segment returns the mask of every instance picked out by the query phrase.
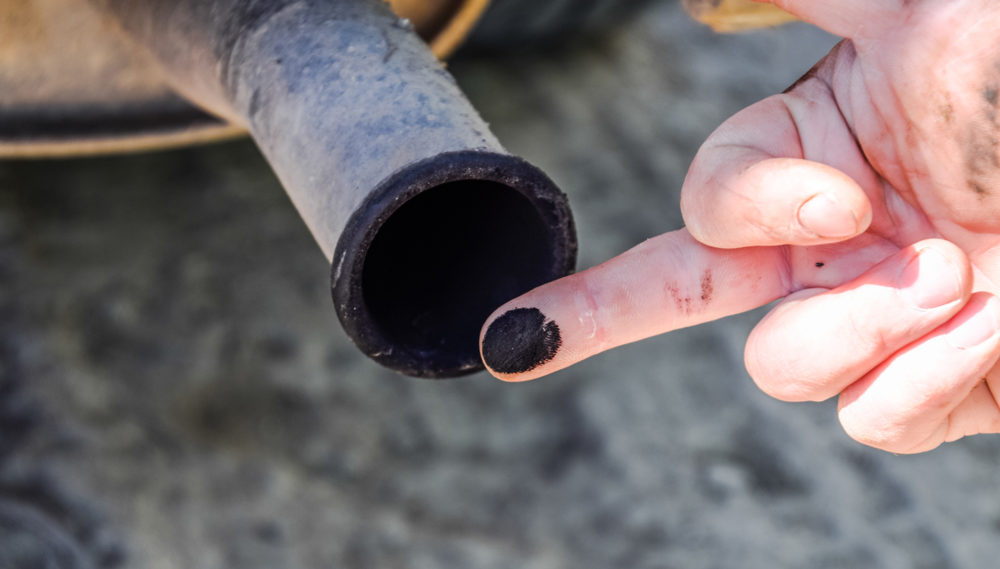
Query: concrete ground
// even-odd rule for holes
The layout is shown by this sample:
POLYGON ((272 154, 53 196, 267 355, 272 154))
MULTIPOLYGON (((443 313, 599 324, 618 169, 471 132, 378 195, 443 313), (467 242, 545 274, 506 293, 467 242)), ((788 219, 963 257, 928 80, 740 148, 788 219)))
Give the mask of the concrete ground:
MULTIPOLYGON (((831 403, 792 405, 772 401, 757 391, 742 368, 742 344, 759 313, 680 331, 608 353, 533 384, 503 385, 484 374, 441 382, 408 379, 381 369, 358 353, 340 330, 329 304, 326 263, 257 151, 246 141, 170 152, 83 160, 0 162, 0 567, 186 568, 395 568, 462 569, 969 568, 994 567, 1000 539, 1000 437, 979 437, 923 455, 902 458, 861 447, 841 433, 831 403)), ((721 38, 687 19, 675 3, 662 3, 616 32, 545 53, 456 60, 450 67, 505 145, 543 167, 569 194, 580 231, 581 267, 590 266, 658 233, 679 227, 678 190, 688 163, 702 140, 730 113, 791 83, 835 42, 807 25, 721 38)))

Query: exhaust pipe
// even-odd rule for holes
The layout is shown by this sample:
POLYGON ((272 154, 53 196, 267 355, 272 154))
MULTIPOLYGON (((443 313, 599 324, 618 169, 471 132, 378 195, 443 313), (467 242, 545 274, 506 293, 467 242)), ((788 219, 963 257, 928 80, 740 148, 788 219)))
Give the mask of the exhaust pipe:
POLYGON ((477 346, 479 328, 491 311, 507 300, 573 270, 576 254, 575 230, 565 196, 540 170, 506 152, 423 41, 380 0, 91 0, 118 20, 123 28, 155 54, 178 91, 203 108, 249 130, 331 264, 331 287, 335 309, 346 331, 364 353, 393 370, 417 377, 455 377, 483 369, 477 346))

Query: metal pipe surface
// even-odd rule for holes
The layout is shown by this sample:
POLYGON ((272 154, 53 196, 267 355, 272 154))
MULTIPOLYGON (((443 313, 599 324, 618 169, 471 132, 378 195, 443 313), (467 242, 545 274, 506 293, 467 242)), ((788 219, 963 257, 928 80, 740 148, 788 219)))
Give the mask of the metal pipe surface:
POLYGON ((482 369, 477 343, 479 326, 497 305, 542 283, 572 271, 576 254, 575 231, 566 198, 540 170, 506 152, 425 44, 379 0, 91 0, 114 15, 128 32, 149 48, 168 71, 177 90, 202 107, 248 128, 329 260, 334 304, 345 329, 361 350, 385 366, 409 375, 434 378, 460 375, 482 369))

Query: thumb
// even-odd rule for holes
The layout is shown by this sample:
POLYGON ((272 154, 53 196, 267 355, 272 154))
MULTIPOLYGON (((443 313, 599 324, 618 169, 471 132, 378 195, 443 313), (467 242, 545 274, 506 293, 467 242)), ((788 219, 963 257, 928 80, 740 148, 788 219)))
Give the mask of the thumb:
POLYGON ((787 271, 780 248, 715 249, 695 241, 685 228, 650 239, 604 264, 541 286, 503 305, 490 316, 480 336, 481 353, 488 370, 499 378, 510 381, 529 380, 554 372, 611 348, 670 331, 753 309, 787 294, 787 271))

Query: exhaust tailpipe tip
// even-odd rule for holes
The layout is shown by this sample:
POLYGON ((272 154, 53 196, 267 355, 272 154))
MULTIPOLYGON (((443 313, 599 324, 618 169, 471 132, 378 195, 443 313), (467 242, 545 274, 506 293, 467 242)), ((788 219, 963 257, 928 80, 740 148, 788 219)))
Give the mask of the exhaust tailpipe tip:
POLYGON ((362 352, 384 366, 410 376, 430 378, 456 377, 484 369, 478 350, 479 329, 490 313, 503 303, 539 285, 574 271, 577 248, 575 230, 566 197, 543 172, 520 158, 498 152, 469 150, 441 154, 401 169, 377 186, 350 218, 336 246, 331 269, 331 289, 336 311, 343 327, 362 352))
POLYGON ((417 377, 452 377, 480 370, 478 331, 493 309, 509 299, 573 270, 577 243, 566 198, 540 170, 508 154, 426 44, 380 0, 91 0, 157 56, 176 89, 204 108, 247 127, 331 264, 334 305, 346 331, 364 353, 391 369, 417 377))

